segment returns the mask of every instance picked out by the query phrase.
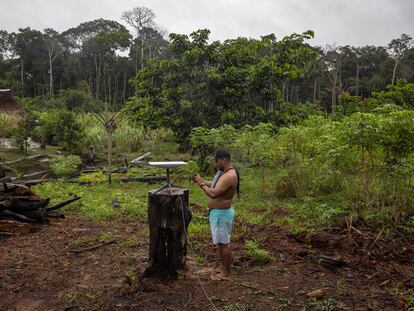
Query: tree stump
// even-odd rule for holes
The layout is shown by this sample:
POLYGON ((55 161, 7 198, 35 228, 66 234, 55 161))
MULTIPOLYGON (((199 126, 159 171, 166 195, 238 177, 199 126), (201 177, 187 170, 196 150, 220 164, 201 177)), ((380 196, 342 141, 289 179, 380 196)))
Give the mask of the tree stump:
POLYGON ((157 193, 156 190, 150 191, 148 197, 148 216, 150 233, 149 258, 149 264, 144 273, 145 277, 150 276, 165 279, 177 279, 177 270, 185 267, 187 248, 187 238, 186 240, 187 229, 192 216, 189 207, 189 193, 188 189, 174 188, 169 189, 165 189, 157 193))

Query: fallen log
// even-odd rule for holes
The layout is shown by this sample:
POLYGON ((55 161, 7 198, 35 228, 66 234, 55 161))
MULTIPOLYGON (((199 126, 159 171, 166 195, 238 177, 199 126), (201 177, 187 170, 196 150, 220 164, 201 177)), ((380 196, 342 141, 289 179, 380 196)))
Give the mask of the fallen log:
POLYGON ((56 210, 64 206, 80 199, 81 198, 75 195, 75 196, 57 204, 47 207, 51 199, 42 199, 38 196, 28 187, 24 185, 13 183, 15 184, 3 184, 0 190, 0 219, 12 219, 23 222, 31 223, 35 222, 40 223, 48 223, 49 221, 48 217, 65 217, 60 213, 56 212, 56 210))
POLYGON ((116 169, 111 171, 111 173, 117 173, 124 174, 128 173, 128 169, 121 167, 120 167, 116 169))
POLYGON ((48 223, 49 221, 47 213, 46 208, 37 208, 37 209, 30 211, 19 212, 19 214, 23 215, 31 219, 35 220, 35 222, 42 223, 48 223))
POLYGON ((53 211, 48 212, 47 217, 50 218, 60 218, 64 219, 65 217, 65 215, 57 210, 53 211))
POLYGON ((32 228, 32 226, 28 223, 21 222, 8 220, 0 220, 0 231, 4 233, 19 234, 26 234, 30 232, 32 228))
POLYGON ((49 181, 51 179, 45 178, 40 178, 42 179, 38 179, 28 180, 20 181, 17 183, 22 184, 23 184, 30 187, 31 186, 38 184, 44 183, 49 181))
POLYGON ((12 182, 12 179, 9 177, 3 177, 5 178, 0 178, 0 183, 8 183, 12 182))
POLYGON ((135 164, 137 165, 142 164, 146 164, 148 161, 147 157, 148 158, 151 154, 151 152, 148 152, 143 155, 137 158, 132 160, 133 161, 130 161, 131 164, 135 164))
POLYGON ((46 154, 37 154, 32 156, 21 158, 16 160, 8 161, 4 162, 5 165, 13 164, 21 162, 27 160, 32 160, 49 156, 46 154))
POLYGON ((75 196, 69 199, 56 204, 52 206, 47 207, 46 210, 48 212, 55 210, 56 210, 62 207, 78 200, 82 198, 81 197, 75 196))
POLYGON ((4 210, 0 212, 0 218, 12 218, 12 219, 27 223, 34 223, 37 221, 35 220, 20 214, 15 213, 9 210, 4 210))
MULTIPOLYGON (((156 183, 167 180, 166 176, 148 176, 146 177, 129 177, 113 179, 112 181, 118 181, 126 183, 127 182, 143 182, 156 183)), ((64 180, 65 182, 70 183, 75 183, 81 185, 86 185, 107 182, 107 180, 95 181, 89 181, 69 180, 64 180)))
POLYGON ((26 174, 18 178, 13 178, 15 179, 19 179, 33 177, 38 175, 42 175, 42 174, 44 175, 50 172, 50 170, 44 170, 42 171, 36 172, 28 174, 26 174))
POLYGON ((50 199, 48 197, 47 199, 38 201, 30 201, 18 200, 14 200, 13 204, 12 205, 12 210, 15 212, 27 212, 37 210, 35 209, 46 207, 49 203, 50 199))
POLYGON ((13 183, 9 182, 6 182, 0 183, 0 192, 5 190, 8 188, 10 188, 15 187, 19 185, 23 185, 29 187, 30 187, 33 185, 34 185, 47 182, 51 180, 51 179, 46 178, 42 178, 40 179, 28 180, 14 181, 13 183))
POLYGON ((165 176, 145 176, 143 177, 128 177, 116 179, 122 182, 148 182, 155 183, 167 180, 167 177, 165 176))
POLYGON ((16 170, 12 168, 8 167, 5 166, 0 163, 0 176, 1 178, 5 178, 6 177, 6 173, 8 173, 12 172, 12 173, 16 172, 16 170))
POLYGON ((0 187, 0 193, 3 198, 13 198, 11 197, 18 198, 29 198, 34 201, 40 201, 40 198, 27 186, 23 184, 15 183, 3 183, 0 187))

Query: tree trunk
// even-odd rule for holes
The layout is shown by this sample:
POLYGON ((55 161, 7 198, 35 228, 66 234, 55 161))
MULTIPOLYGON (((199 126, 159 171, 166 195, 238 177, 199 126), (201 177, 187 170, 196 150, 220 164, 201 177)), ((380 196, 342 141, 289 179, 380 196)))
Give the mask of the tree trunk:
POLYGON ((338 71, 334 70, 332 81, 331 94, 331 111, 333 114, 336 110, 336 92, 337 76, 337 72, 338 71))
POLYGON ((103 73, 103 81, 104 97, 104 101, 107 102, 108 102, 107 97, 107 88, 106 73, 105 67, 104 66, 103 73))
POLYGON ((356 88, 355 95, 358 96, 359 92, 359 78, 360 66, 361 65, 357 64, 356 73, 356 88))
POLYGON ((297 84, 295 87, 295 104, 299 103, 299 87, 297 84))
POLYGON ((188 189, 172 188, 166 189, 154 194, 155 191, 150 191, 148 195, 148 216, 150 233, 149 258, 149 264, 143 276, 152 276, 165 279, 175 279, 177 276, 177 270, 185 267, 187 248, 187 230, 191 217, 191 212, 189 208, 189 193, 188 189))
POLYGON ((109 130, 108 133, 108 181, 110 185, 112 182, 112 178, 111 174, 112 170, 112 152, 113 134, 113 130, 109 130))
POLYGON ((394 85, 395 81, 396 72, 399 61, 400 60, 396 59, 395 62, 393 70, 392 81, 392 83, 390 84, 394 85))
POLYGON ((49 74, 50 78, 49 83, 49 96, 53 96, 54 95, 53 88, 53 64, 51 54, 49 54, 49 74))
POLYGON ((25 96, 24 91, 24 65, 22 57, 20 60, 21 66, 21 80, 22 92, 21 96, 23 97, 25 96))
POLYGON ((125 102, 126 98, 126 70, 124 73, 124 78, 123 91, 123 96, 122 94, 123 101, 121 102, 125 102))
POLYGON ((100 82, 100 63, 97 56, 94 57, 95 65, 96 76, 95 87, 96 85, 95 92, 95 97, 97 98, 99 96, 100 82))
POLYGON ((41 134, 41 142, 40 147, 41 149, 45 149, 46 147, 46 130, 43 128, 42 127, 41 134))
POLYGON ((135 77, 137 76, 138 68, 138 37, 140 33, 139 29, 138 31, 137 29, 137 38, 136 42, 135 55, 135 77))
POLYGON ((143 35, 143 28, 141 28, 141 70, 145 69, 144 68, 144 50, 143 41, 144 43, 143 38, 144 40, 143 35))
POLYGON ((339 78, 338 93, 337 92, 338 95, 342 94, 343 90, 342 89, 343 85, 342 84, 342 71, 341 66, 339 66, 338 71, 339 72, 338 77, 339 78))
POLYGON ((111 76, 108 76, 108 83, 107 81, 108 85, 108 103, 112 103, 112 96, 111 91, 112 93, 111 86, 111 76))
POLYGON ((117 98, 121 97, 119 95, 119 88, 118 73, 116 73, 114 77, 114 90, 112 95, 113 103, 116 104, 117 102, 117 98))

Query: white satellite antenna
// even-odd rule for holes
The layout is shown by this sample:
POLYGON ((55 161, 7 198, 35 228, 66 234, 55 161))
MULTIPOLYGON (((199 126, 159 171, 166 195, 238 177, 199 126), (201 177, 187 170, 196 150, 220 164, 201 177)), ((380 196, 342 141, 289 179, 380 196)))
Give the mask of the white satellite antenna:
POLYGON ((166 169, 167 183, 163 186, 154 192, 153 194, 155 194, 165 189, 169 188, 178 187, 170 183, 170 169, 176 168, 181 166, 183 165, 187 165, 187 163, 182 161, 166 161, 162 162, 148 162, 149 165, 161 168, 165 168, 166 169))

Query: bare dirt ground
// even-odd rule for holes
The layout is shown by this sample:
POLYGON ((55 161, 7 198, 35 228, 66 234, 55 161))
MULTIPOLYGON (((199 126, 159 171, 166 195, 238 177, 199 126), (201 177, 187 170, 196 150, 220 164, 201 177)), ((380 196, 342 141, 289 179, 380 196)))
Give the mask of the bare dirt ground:
POLYGON ((241 223, 236 223, 236 230, 241 233, 233 244, 234 264, 234 277, 232 281, 222 282, 210 280, 211 273, 217 266, 215 250, 208 239, 192 241, 197 254, 189 250, 187 270, 182 272, 177 281, 140 280, 140 275, 146 266, 148 244, 145 233, 146 223, 98 222, 69 216, 65 219, 53 220, 50 224, 36 227, 34 232, 22 236, 0 237, 0 310, 43 310, 215 310, 204 294, 197 278, 196 267, 206 291, 218 310, 407 310, 408 300, 391 293, 391 289, 408 290, 414 286, 414 244, 406 240, 404 245, 395 244, 395 248, 402 250, 397 254, 376 245, 379 241, 384 240, 383 235, 373 235, 375 246, 369 247, 373 241, 368 239, 363 252, 357 249, 364 243, 363 236, 356 232, 353 240, 349 239, 349 234, 321 232, 314 234, 291 234, 285 228, 276 226, 263 226, 241 223), (272 262, 263 266, 253 266, 244 249, 243 239, 261 236, 264 244, 273 257, 272 262), (339 258, 342 263, 339 267, 322 264, 321 255, 339 258), (77 253, 72 251, 101 243, 106 244, 98 248, 77 253), (320 298, 309 298, 306 294, 315 290, 320 290, 320 298))

